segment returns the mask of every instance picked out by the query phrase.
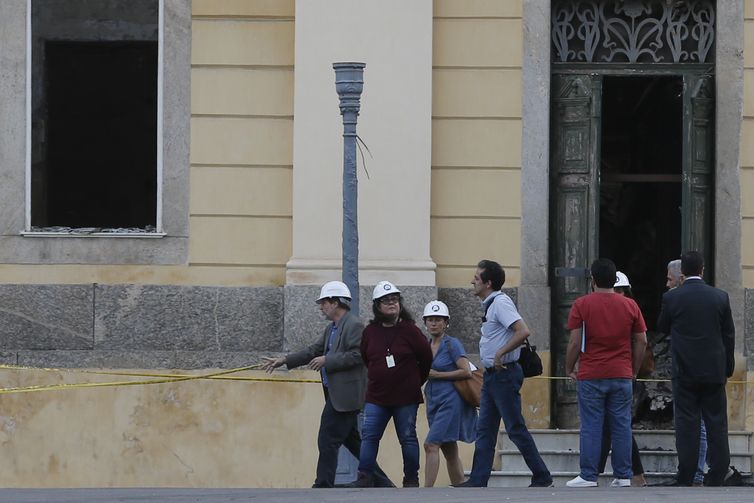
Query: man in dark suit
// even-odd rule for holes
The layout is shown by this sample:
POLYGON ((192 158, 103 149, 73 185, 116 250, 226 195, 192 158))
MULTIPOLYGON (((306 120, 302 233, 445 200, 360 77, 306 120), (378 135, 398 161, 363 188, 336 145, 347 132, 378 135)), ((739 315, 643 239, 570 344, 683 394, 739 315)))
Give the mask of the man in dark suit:
POLYGON ((704 419, 707 429, 709 471, 704 485, 721 485, 728 471, 730 456, 728 440, 726 381, 733 373, 735 332, 728 295, 722 290, 706 285, 702 279, 703 271, 703 258, 699 252, 693 251, 681 255, 681 271, 685 279, 682 285, 665 293, 657 329, 663 333, 670 334, 671 340, 673 397, 674 401, 676 448, 679 460, 677 484, 691 487, 698 460, 700 429, 700 419, 704 419))
MULTIPOLYGON (((361 439, 358 428, 358 415, 364 404, 366 388, 366 372, 360 351, 361 338, 364 326, 360 320, 350 312, 351 295, 347 286, 339 281, 332 281, 323 285, 317 302, 323 315, 330 321, 320 337, 312 344, 302 350, 277 358, 263 358, 263 368, 269 372, 285 364, 289 369, 305 365, 321 373, 325 402, 321 417, 318 439, 319 456, 313 488, 334 487, 339 448, 342 444, 358 459, 360 455, 361 439)), ((375 487, 396 487, 378 466, 374 474, 375 487)))

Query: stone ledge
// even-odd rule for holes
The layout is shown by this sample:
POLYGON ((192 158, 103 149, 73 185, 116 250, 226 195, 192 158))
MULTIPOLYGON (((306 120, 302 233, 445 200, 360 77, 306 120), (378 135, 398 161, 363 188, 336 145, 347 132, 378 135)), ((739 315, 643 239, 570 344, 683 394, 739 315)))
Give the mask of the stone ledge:
POLYGON ((24 350, 16 352, 0 352, 0 363, 43 368, 127 369, 161 369, 166 370, 229 369, 259 364, 264 356, 276 357, 284 354, 279 352, 264 353, 260 352, 167 351, 123 351, 119 350, 47 351, 29 351, 24 350))
POLYGON ((17 351, 18 365, 35 367, 52 368, 137 369, 168 369, 175 368, 175 351, 111 351, 95 350, 73 351, 60 350, 44 351, 23 351, 17 351))
POLYGON ((236 287, 200 287, 137 285, 97 285, 95 291, 94 322, 95 348, 106 350, 146 350, 229 351, 278 351, 282 349, 283 292, 281 288, 271 287, 244 288, 236 287))
POLYGON ((7 365, 17 365, 17 353, 10 351, 0 351, 0 363, 7 365))
POLYGON ((93 285, 21 285, 7 284, 0 286, 0 349, 16 350, 21 349, 31 349, 35 350, 56 349, 72 350, 93 348, 93 332, 92 328, 93 306, 93 285))

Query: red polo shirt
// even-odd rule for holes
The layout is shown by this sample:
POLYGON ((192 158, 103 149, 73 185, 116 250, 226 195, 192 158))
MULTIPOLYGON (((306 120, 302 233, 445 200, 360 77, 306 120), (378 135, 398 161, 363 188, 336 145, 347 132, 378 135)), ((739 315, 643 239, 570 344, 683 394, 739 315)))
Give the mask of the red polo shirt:
POLYGON ((579 380, 611 378, 633 378, 632 361, 632 334, 646 332, 646 325, 640 310, 635 301, 617 293, 595 292, 576 300, 571 309, 567 326, 568 330, 585 328, 585 336, 577 374, 579 380))

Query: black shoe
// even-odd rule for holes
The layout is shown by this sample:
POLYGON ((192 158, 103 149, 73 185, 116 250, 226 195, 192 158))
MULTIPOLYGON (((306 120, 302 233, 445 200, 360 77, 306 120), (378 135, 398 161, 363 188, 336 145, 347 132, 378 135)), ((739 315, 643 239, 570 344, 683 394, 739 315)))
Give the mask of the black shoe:
POLYGON ((332 485, 331 485, 324 483, 315 482, 312 486, 312 488, 332 488, 336 486, 332 485))
POLYGON ((373 477, 373 481, 374 483, 373 487, 378 488, 396 488, 395 484, 389 479, 387 478, 382 479, 378 477, 373 477))
POLYGON ((547 488, 550 487, 554 487, 554 485, 552 479, 548 482, 548 481, 537 482, 533 482, 527 487, 543 487, 547 488))
POLYGON ((405 488, 418 488, 419 486, 419 482, 418 478, 414 479, 406 479, 405 476, 402 483, 404 489, 405 488))
POLYGON ((722 480, 708 477, 709 474, 705 474, 704 486, 741 486, 745 485, 743 481, 743 476, 739 470, 734 466, 730 466, 728 471, 722 480))
POLYGON ((358 472, 358 476, 356 480, 347 486, 351 488, 369 488, 374 487, 374 480, 373 475, 363 472, 358 472))
POLYGON ((462 483, 454 485, 451 485, 451 487, 458 488, 466 488, 481 487, 485 487, 483 486, 472 483, 470 479, 462 483))

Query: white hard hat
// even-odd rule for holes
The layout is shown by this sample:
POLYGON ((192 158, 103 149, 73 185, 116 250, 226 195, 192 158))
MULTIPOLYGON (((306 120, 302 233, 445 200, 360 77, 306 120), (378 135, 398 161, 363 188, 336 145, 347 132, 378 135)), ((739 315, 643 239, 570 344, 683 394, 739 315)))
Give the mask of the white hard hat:
POLYGON ((320 295, 317 302, 327 298, 338 298, 350 300, 351 298, 351 294, 349 289, 346 284, 340 281, 331 281, 324 284, 321 289, 320 295))
POLYGON ((423 314, 423 318, 431 316, 436 316, 449 318, 449 311, 447 305, 441 301, 435 300, 430 302, 425 306, 423 314))
POLYGON ((629 287, 631 286, 628 278, 624 273, 620 271, 616 271, 616 283, 615 281, 614 287, 629 287))
POLYGON ((375 300, 390 294, 400 294, 400 291, 395 285, 388 281, 381 281, 374 287, 372 299, 375 300))

